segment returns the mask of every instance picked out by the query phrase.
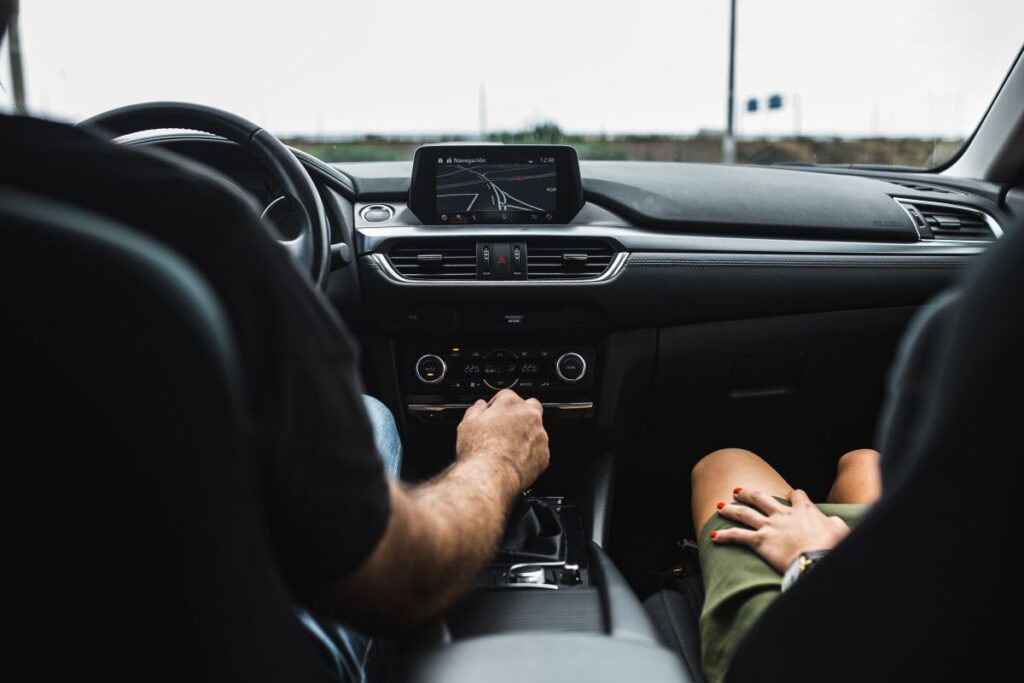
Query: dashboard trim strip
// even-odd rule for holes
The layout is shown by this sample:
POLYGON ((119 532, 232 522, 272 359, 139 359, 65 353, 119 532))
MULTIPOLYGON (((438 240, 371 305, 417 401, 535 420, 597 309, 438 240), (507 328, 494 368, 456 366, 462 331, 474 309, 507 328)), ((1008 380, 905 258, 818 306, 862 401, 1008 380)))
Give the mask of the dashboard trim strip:
POLYGON ((360 247, 362 254, 376 254, 394 240, 411 238, 422 239, 444 238, 497 239, 516 240, 529 237, 602 238, 616 241, 623 250, 677 253, 813 254, 827 256, 864 255, 901 256, 911 258, 922 256, 971 256, 983 253, 990 243, 971 241, 935 240, 901 243, 886 243, 715 236, 659 232, 628 226, 585 225, 523 227, 515 226, 449 229, 419 226, 397 226, 357 229, 362 243, 360 247))

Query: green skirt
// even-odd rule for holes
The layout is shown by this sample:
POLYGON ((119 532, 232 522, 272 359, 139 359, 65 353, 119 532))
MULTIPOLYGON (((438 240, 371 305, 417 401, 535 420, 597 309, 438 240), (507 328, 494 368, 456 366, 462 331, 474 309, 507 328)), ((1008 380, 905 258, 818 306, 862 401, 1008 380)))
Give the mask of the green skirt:
MULTIPOLYGON (((699 555, 705 591, 705 600, 700 620, 702 667, 708 683, 717 683, 724 680, 733 653, 746 631, 780 594, 782 576, 751 549, 737 545, 716 545, 710 539, 709 532, 737 526, 734 522, 715 514, 704 527, 699 538, 699 555)), ((858 504, 821 504, 817 506, 827 516, 839 516, 853 528, 869 506, 858 504)))

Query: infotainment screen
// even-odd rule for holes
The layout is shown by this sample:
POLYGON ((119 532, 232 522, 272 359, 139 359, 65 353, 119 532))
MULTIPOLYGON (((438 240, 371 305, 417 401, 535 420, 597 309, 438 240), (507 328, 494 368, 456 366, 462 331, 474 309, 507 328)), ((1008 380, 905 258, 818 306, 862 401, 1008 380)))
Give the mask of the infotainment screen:
POLYGON ((572 147, 560 146, 514 145, 465 146, 437 145, 417 149, 410 193, 410 207, 424 223, 443 225, 502 224, 547 224, 569 222, 583 204, 577 156, 572 147))

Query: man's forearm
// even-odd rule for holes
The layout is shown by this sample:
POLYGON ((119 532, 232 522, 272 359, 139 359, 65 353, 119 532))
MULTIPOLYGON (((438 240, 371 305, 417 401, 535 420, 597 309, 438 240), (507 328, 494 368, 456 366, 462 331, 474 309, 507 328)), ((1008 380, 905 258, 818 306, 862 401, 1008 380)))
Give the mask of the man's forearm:
POLYGON ((428 600, 432 598, 441 604, 430 607, 429 612, 446 605, 466 588, 469 583, 493 556, 504 530, 506 513, 514 496, 518 495, 520 483, 515 472, 494 458, 475 457, 455 464, 440 477, 430 482, 405 489, 414 507, 418 523, 424 529, 416 541, 420 544, 417 554, 424 559, 419 579, 420 597, 428 600))
POLYGON ((407 485, 391 481, 391 512, 384 536, 364 565, 354 574, 331 587, 325 600, 327 609, 336 615, 378 630, 399 628, 419 621, 439 612, 463 592, 493 554, 503 532, 506 512, 521 484, 518 474, 498 458, 475 456, 457 462, 433 480, 417 485, 407 485))
POLYGON ((510 390, 499 391, 488 403, 481 399, 468 408, 457 430, 456 462, 435 480, 411 487, 390 481, 391 514, 383 537, 364 564, 349 577, 333 582, 323 593, 323 605, 336 616, 378 630, 411 625, 441 611, 463 591, 495 551, 504 526, 506 512, 513 497, 535 480, 547 466, 550 456, 547 434, 542 425, 543 406, 535 399, 524 400, 510 390))

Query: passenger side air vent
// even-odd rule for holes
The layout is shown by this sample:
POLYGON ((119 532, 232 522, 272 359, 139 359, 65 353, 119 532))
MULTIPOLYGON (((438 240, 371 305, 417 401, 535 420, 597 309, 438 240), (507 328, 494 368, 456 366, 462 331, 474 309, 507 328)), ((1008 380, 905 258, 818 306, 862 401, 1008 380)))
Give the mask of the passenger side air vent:
POLYGON ((598 278, 608 270, 615 256, 615 251, 610 244, 599 240, 550 240, 535 239, 527 241, 527 274, 529 280, 582 280, 598 278))
POLYGON ((906 181, 888 180, 891 184, 921 192, 926 192, 940 194, 963 195, 964 193, 954 190, 938 186, 906 181))
POLYGON ((450 241, 433 239, 428 242, 402 242, 390 249, 387 257, 394 270, 404 277, 415 280, 476 280, 476 246, 474 242, 464 240, 450 241))
POLYGON ((981 241, 992 241, 1003 233, 996 222, 991 218, 980 211, 966 207, 943 203, 900 199, 899 202, 912 218, 922 239, 930 240, 981 241))

